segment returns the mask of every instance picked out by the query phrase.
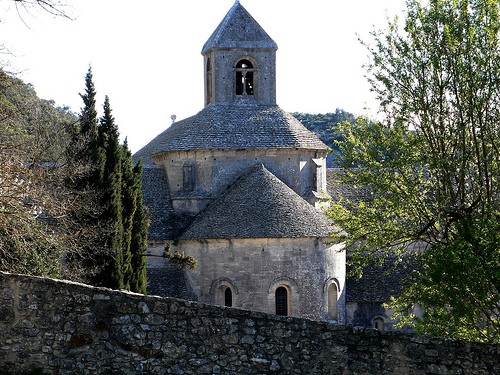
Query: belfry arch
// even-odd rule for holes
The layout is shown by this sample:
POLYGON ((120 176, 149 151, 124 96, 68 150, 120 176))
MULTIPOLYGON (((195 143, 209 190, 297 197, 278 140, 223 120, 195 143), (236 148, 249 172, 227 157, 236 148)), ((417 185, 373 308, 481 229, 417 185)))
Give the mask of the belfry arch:
POLYGON ((248 57, 245 57, 238 59, 235 65, 235 94, 238 96, 254 96, 256 89, 255 90, 257 64, 254 60, 248 57))

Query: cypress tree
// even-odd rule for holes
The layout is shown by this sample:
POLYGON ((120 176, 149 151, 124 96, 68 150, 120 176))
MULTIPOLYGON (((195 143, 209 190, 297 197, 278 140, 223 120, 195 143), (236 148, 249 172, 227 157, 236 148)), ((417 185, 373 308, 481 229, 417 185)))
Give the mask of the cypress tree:
POLYGON ((102 271, 96 281, 101 285, 112 288, 119 289, 124 287, 123 275, 124 263, 122 244, 123 239, 121 185, 122 175, 121 165, 122 159, 117 126, 115 125, 108 97, 106 96, 103 108, 104 114, 98 127, 97 148, 99 154, 103 155, 104 162, 99 170, 97 184, 102 193, 101 205, 103 209, 101 216, 102 223, 106 223, 105 231, 103 239, 105 247, 109 250, 101 261, 102 265, 102 271))
POLYGON ((146 294, 147 279, 146 274, 146 262, 147 240, 147 235, 149 224, 143 204, 142 183, 142 164, 140 160, 135 166, 133 170, 134 178, 135 182, 134 187, 136 192, 135 196, 136 204, 136 209, 134 214, 130 249, 131 249, 132 259, 133 276, 130 283, 130 290, 139 293, 146 294))
POLYGON ((86 87, 85 94, 80 94, 84 104, 80 118, 80 134, 85 135, 89 135, 92 142, 95 142, 97 138, 97 123, 98 125, 97 112, 95 107, 96 103, 96 98, 95 100, 96 93, 93 81, 93 76, 92 71, 90 66, 85 78, 85 85, 86 87))
POLYGON ((124 253, 127 259, 130 259, 130 265, 125 276, 127 287, 132 291, 145 294, 147 281, 146 276, 146 266, 147 234, 148 224, 143 205, 142 188, 142 164, 140 163, 133 167, 132 156, 125 139, 122 149, 122 172, 123 176, 122 183, 122 200, 124 208, 123 218, 124 236, 124 253))
POLYGON ((102 161, 102 156, 98 154, 97 143, 98 133, 97 135, 98 120, 96 108, 95 109, 96 102, 95 98, 96 94, 93 82, 93 76, 90 66, 85 78, 85 93, 80 95, 84 103, 79 119, 78 126, 74 129, 72 139, 67 151, 67 157, 68 161, 71 165, 72 169, 80 172, 74 174, 72 180, 68 181, 68 185, 73 188, 83 190, 93 181, 102 161))
POLYGON ((75 199, 69 214, 74 225, 76 234, 74 241, 79 250, 68 255, 67 260, 73 268, 81 268, 88 277, 88 281, 93 282, 93 278, 99 269, 98 262, 99 255, 102 251, 100 214, 102 210, 101 205, 101 193, 97 187, 96 180, 103 162, 103 157, 97 148, 97 132, 98 120, 95 105, 95 98, 96 94, 93 82, 92 71, 90 67, 85 77, 85 93, 80 95, 84 103, 78 123, 73 130, 72 138, 66 152, 69 169, 74 173, 66 179, 66 187, 75 199))
POLYGON ((123 236, 122 240, 124 259, 124 280, 126 289, 130 289, 130 282, 133 278, 132 255, 130 246, 131 246, 132 231, 134 216, 136 209, 136 190, 134 186, 135 182, 134 180, 132 156, 128 148, 127 140, 126 139, 122 147, 122 194, 123 214, 122 218, 123 232, 123 236))
POLYGON ((132 156, 126 141, 120 146, 118 132, 107 95, 104 104, 104 114, 99 122, 95 108, 95 91, 90 68, 85 78, 86 90, 82 97, 84 104, 80 118, 80 126, 75 132, 71 147, 68 152, 68 158, 75 168, 85 165, 87 171, 67 184, 68 188, 79 191, 81 201, 78 209, 71 213, 77 217, 82 229, 79 236, 76 240, 82 248, 81 264, 85 267, 94 271, 90 279, 91 284, 118 289, 126 289, 142 293, 146 293, 146 278, 145 255, 147 244, 147 223, 142 200, 142 165, 133 167, 132 156))

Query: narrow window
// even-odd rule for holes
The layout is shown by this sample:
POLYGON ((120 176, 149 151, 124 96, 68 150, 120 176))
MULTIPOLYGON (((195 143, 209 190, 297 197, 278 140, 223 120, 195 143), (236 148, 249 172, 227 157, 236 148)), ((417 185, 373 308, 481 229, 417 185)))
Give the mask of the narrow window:
POLYGON ((276 289, 275 296, 276 311, 276 315, 280 315, 287 316, 288 314, 288 291, 285 287, 281 286, 276 289))
POLYGON ((252 63, 249 60, 243 59, 236 64, 236 95, 254 95, 254 68, 252 63))
POLYGON ((322 191, 323 185, 322 187, 323 175, 323 170, 322 163, 323 163, 322 159, 318 158, 312 158, 312 164, 311 164, 313 168, 312 175, 312 185, 314 189, 318 192, 322 191))
POLYGON ((184 165, 183 168, 183 188, 184 192, 190 192, 194 190, 194 167, 191 165, 184 165))
POLYGON ((328 313, 330 317, 334 320, 338 321, 338 293, 336 284, 332 282, 329 286, 328 289, 328 313))
POLYGON ((226 287, 224 293, 224 306, 232 307, 232 292, 230 288, 228 287, 226 287))
POLYGON ((245 80, 242 72, 241 71, 237 71, 236 74, 236 95, 243 95, 244 80, 245 80))
POLYGON ((207 59, 206 74, 206 104, 210 103, 212 99, 212 78, 211 59, 209 58, 207 59))
POLYGON ((246 73, 245 86, 245 90, 247 95, 252 95, 254 94, 253 83, 253 71, 249 71, 246 73))
POLYGON ((384 319, 381 317, 376 317, 378 318, 374 319, 374 328, 380 331, 384 331, 384 319))

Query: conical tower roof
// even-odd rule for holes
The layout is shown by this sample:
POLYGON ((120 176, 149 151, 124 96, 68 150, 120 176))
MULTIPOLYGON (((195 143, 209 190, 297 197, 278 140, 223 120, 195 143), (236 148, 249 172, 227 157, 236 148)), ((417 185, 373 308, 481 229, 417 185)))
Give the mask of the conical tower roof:
POLYGON ((193 222, 179 239, 224 239, 247 238, 299 238, 316 237, 324 238, 328 236, 331 229, 329 221, 326 215, 316 209, 270 172, 261 164, 256 164, 245 174, 241 177, 224 193, 204 210, 198 214, 193 222))
POLYGON ((243 48, 248 49, 248 48, 271 49, 278 50, 277 45, 258 23, 237 0, 205 44, 202 50, 202 54, 212 49, 243 48))

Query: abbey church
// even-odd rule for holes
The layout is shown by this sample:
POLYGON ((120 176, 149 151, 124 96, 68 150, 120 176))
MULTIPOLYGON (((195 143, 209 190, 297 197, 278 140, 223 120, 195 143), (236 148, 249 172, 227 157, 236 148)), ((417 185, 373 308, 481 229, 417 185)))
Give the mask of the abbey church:
POLYGON ((190 299, 200 302, 333 322, 391 329, 390 313, 381 306, 397 288, 397 281, 382 276, 383 270, 376 271, 359 281, 346 279, 346 256, 340 245, 328 244, 328 235, 332 228, 322 208, 328 195, 335 196, 342 190, 344 194, 363 194, 363 192, 346 189, 334 181, 335 172, 326 166, 327 147, 295 118, 281 109, 276 102, 276 43, 237 0, 202 48, 205 107, 193 116, 174 123, 134 155, 136 161, 141 159, 144 165, 143 180, 144 200, 151 217, 148 256, 148 293, 190 299), (198 261, 197 269, 181 271, 171 266, 161 257, 166 246, 172 251, 192 256, 198 261))

